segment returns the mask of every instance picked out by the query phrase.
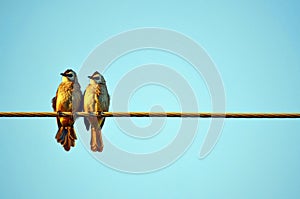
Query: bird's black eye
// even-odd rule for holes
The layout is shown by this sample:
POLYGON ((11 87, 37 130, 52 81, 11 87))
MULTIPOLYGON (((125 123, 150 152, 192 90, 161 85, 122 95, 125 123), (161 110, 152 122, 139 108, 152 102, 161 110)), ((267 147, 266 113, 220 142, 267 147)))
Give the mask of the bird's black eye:
POLYGON ((99 78, 101 77, 95 77, 92 79, 97 80, 101 79, 99 78))
POLYGON ((73 74, 66 74, 66 76, 71 77, 73 77, 73 74))

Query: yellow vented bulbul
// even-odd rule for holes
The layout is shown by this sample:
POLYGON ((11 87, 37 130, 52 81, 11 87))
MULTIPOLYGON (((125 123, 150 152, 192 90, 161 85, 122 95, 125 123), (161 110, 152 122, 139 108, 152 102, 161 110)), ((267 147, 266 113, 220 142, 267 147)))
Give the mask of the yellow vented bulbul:
MULTIPOLYGON (((82 111, 82 93, 80 89, 80 86, 78 82, 76 73, 72 69, 68 69, 63 73, 61 73, 62 77, 62 81, 57 90, 56 95, 52 100, 52 106, 55 112, 75 112, 82 111)), ((73 126, 76 118, 74 116, 66 117, 59 117, 58 115, 57 120, 58 130, 55 137, 58 143, 62 145, 66 151, 69 151, 71 147, 75 147, 75 141, 77 137, 73 126)))
MULTIPOLYGON (((92 76, 88 76, 89 80, 90 78, 90 83, 87 87, 84 93, 84 111, 87 112, 104 112, 108 111, 110 102, 110 97, 107 90, 106 82, 104 78, 100 73, 96 71, 92 76)), ((91 127, 91 140, 90 144, 91 146, 91 150, 95 152, 95 151, 102 152, 104 147, 102 137, 102 132, 101 130, 104 124, 105 120, 105 118, 89 116, 84 118, 84 122, 87 130, 89 130, 90 125, 91 127)))

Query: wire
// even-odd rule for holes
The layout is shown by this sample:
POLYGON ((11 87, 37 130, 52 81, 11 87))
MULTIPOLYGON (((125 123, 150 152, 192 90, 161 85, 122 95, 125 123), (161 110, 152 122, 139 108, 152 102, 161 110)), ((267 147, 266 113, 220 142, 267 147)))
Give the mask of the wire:
POLYGON ((69 112, 0 112, 0 117, 58 117, 56 116, 63 117, 70 117, 71 115, 79 117, 95 116, 96 117, 180 117, 201 118, 300 118, 300 113, 220 113, 198 112, 95 112, 91 113, 85 112, 73 112, 75 113, 69 112))

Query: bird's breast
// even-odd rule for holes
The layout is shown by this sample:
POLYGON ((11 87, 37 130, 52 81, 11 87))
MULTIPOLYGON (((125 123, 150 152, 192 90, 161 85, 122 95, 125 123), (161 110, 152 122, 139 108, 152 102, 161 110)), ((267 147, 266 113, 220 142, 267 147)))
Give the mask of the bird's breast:
POLYGON ((71 84, 66 83, 62 83, 59 87, 57 95, 57 101, 56 108, 57 106, 57 111, 68 111, 66 112, 72 111, 76 111, 79 109, 81 101, 81 90, 76 87, 75 87, 71 84))
POLYGON ((108 111, 109 101, 108 93, 106 87, 105 87, 98 85, 89 85, 86 90, 84 98, 84 110, 87 111, 93 111, 91 112, 98 111, 108 111))

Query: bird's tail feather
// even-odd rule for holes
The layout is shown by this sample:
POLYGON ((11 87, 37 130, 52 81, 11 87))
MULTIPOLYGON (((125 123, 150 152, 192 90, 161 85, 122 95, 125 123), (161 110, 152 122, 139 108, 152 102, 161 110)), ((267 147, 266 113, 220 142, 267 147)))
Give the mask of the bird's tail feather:
POLYGON ((97 150, 98 152, 102 152, 104 147, 102 137, 102 132, 100 127, 97 131, 97 147, 98 145, 97 150))
POLYGON ((69 151, 71 147, 74 147, 75 145, 75 141, 77 138, 75 131, 73 127, 74 126, 69 127, 65 127, 61 126, 58 131, 56 135, 56 139, 58 143, 59 143, 63 146, 66 151, 69 151))
POLYGON ((101 128, 97 129, 96 128, 92 128, 91 131, 91 150, 95 152, 98 151, 98 152, 102 152, 103 150, 104 145, 103 144, 101 128))

